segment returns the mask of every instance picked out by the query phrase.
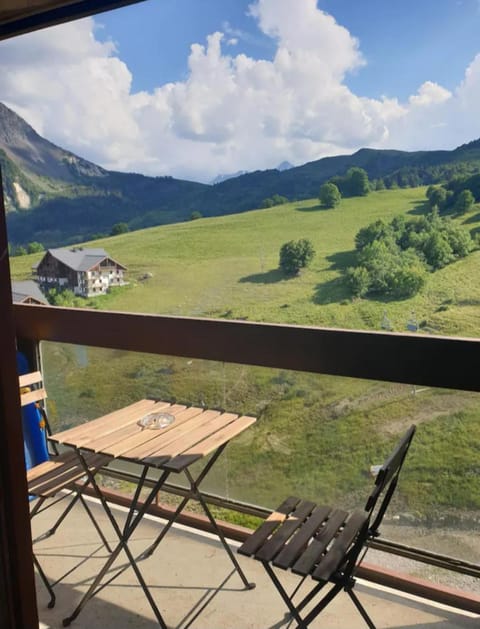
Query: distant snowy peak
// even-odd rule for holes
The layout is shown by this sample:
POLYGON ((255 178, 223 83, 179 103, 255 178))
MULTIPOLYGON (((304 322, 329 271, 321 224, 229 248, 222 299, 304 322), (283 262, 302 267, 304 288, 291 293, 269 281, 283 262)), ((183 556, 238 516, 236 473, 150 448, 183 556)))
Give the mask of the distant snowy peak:
MULTIPOLYGON (((234 173, 228 174, 220 174, 215 177, 210 183, 213 185, 223 182, 229 179, 235 178, 249 173, 250 171, 242 170, 234 173)), ((290 169, 294 167, 290 162, 286 161, 282 161, 275 169, 279 171, 284 171, 290 169)))
POLYGON ((276 168, 277 170, 282 171, 288 170, 294 167, 290 162, 286 161, 282 161, 276 168))
POLYGON ((234 173, 228 174, 220 174, 215 177, 210 183, 213 185, 223 182, 229 179, 235 178, 248 173, 248 171, 247 171, 241 170, 243 171, 238 171, 234 173))

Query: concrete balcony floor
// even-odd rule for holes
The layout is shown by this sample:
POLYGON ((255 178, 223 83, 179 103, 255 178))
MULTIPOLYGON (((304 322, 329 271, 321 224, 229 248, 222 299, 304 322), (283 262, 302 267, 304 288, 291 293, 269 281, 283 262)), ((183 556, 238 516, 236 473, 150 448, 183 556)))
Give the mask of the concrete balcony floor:
MULTIPOLYGON (((256 590, 245 590, 226 553, 217 540, 208 535, 177 525, 167 535, 153 556, 138 564, 169 629, 278 629, 296 626, 285 615, 285 606, 260 564, 248 558, 237 556, 249 580, 256 582, 256 590)), ((57 602, 54 609, 47 609, 48 597, 41 581, 37 578, 38 607, 42 627, 61 627, 63 618, 71 613, 82 594, 106 558, 106 553, 82 507, 77 505, 53 536, 35 543, 35 552, 48 577, 53 581, 66 575, 55 587, 57 602)), ((472 629, 479 626, 479 616, 438 605, 359 581, 356 591, 378 628, 413 629, 472 629)), ((128 568, 115 580, 99 592, 86 606, 71 626, 76 629, 154 629, 158 624, 132 569, 128 568)), ((341 593, 310 626, 314 629, 365 629, 366 625, 347 596, 341 593)), ((135 533, 129 548, 138 554, 156 537, 162 526, 162 520, 146 517, 135 533)), ((32 524, 34 537, 46 530, 53 521, 58 505, 33 518, 32 524)), ((100 505, 93 503, 92 507, 108 539, 115 543, 115 535, 100 505)), ((112 569, 127 564, 126 556, 122 553, 112 569)), ((296 577, 283 572, 293 590, 296 577)), ((119 521, 123 520, 125 512, 116 507, 114 511, 119 521)))

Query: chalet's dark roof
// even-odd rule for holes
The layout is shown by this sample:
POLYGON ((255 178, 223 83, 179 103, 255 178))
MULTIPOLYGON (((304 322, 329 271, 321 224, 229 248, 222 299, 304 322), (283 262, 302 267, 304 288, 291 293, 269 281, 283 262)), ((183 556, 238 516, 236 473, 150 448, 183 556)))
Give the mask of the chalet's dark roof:
POLYGON ((13 302, 21 303, 29 299, 33 299, 39 303, 48 304, 48 303, 37 283, 32 280, 28 280, 24 281, 12 281, 12 298, 13 302))
POLYGON ((54 249, 49 249, 47 253, 48 253, 74 271, 86 272, 107 258, 111 260, 123 269, 127 268, 113 260, 103 248, 91 248, 75 247, 71 249, 60 248, 54 249))

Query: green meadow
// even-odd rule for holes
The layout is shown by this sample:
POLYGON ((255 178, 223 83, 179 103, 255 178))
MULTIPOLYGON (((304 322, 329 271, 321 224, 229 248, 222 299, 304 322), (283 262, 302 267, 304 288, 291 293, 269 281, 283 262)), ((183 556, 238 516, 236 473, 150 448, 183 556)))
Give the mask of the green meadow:
MULTIPOLYGON (((259 422, 231 445, 209 482, 213 491, 270 507, 290 492, 324 500, 343 499, 346 505, 360 504, 369 481, 368 466, 380 462, 401 431, 413 422, 420 425, 399 493, 397 508, 434 522, 438 514, 464 515, 480 509, 480 487, 472 486, 471 477, 477 474, 480 437, 478 394, 283 371, 95 349, 75 350, 67 346, 47 344, 44 351, 51 410, 58 425, 67 425, 106 412, 146 395, 227 408, 256 415, 259 422)), ((480 250, 429 276, 426 287, 413 298, 397 301, 382 299, 352 299, 343 281, 342 271, 353 263, 355 233, 379 217, 387 221, 401 213, 412 216, 425 213, 425 187, 372 192, 368 197, 345 199, 334 209, 325 210, 315 199, 223 217, 203 219, 142 230, 88 243, 104 247, 113 258, 127 266, 130 285, 89 301, 89 306, 112 310, 266 321, 355 329, 380 330, 385 314, 394 331, 406 331, 407 321, 414 317, 420 326, 417 334, 480 336, 480 250), (317 252, 312 264, 297 277, 286 279, 278 269, 279 250, 284 241, 309 238, 317 252)), ((40 254, 10 259, 14 279, 30 278, 32 264, 40 258, 40 254)), ((457 220, 474 233, 480 227, 480 214, 477 207, 457 220)))
MULTIPOLYGON (((417 215, 424 212, 425 188, 373 192, 368 197, 344 199, 336 209, 324 210, 315 199, 231 216, 203 219, 138 231, 88 243, 105 247, 111 256, 128 267, 130 286, 94 300, 97 307, 126 311, 230 318, 362 329, 380 329, 385 311, 394 330, 403 331, 413 311, 418 322, 423 322, 428 332, 452 335, 478 336, 480 327, 477 306, 480 301, 480 286, 477 280, 480 252, 475 252, 468 257, 430 275, 426 288, 419 295, 402 301, 374 300, 352 300, 342 278, 342 270, 353 263, 354 237, 360 228, 379 218, 389 220, 397 214, 417 215), (317 254, 311 266, 295 278, 285 278, 278 268, 279 249, 286 240, 305 238, 311 239, 317 254), (152 274, 148 280, 139 279, 146 274, 152 274)), ((32 264, 40 258, 39 254, 12 259, 12 276, 17 279, 29 278, 32 264)), ((472 231, 479 229, 480 215, 476 209, 458 220, 472 231)))

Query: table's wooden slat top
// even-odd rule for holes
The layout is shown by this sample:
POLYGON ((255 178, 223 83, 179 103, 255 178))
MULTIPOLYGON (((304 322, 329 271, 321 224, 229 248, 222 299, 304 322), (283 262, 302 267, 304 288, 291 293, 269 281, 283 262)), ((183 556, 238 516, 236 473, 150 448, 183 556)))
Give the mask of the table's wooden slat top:
POLYGON ((52 440, 58 443, 126 460, 163 468, 176 472, 180 472, 191 464, 229 441, 255 422, 257 418, 197 407, 191 407, 154 400, 141 400, 133 404, 86 423, 53 435, 52 440), (164 412, 174 416, 174 422, 165 428, 155 430, 140 427, 137 422, 145 416, 155 412, 164 412))

